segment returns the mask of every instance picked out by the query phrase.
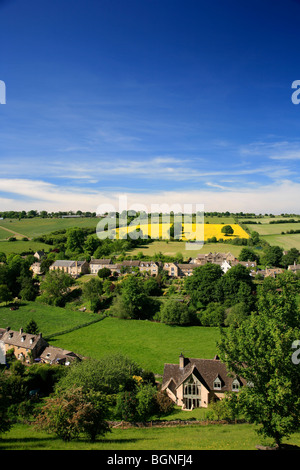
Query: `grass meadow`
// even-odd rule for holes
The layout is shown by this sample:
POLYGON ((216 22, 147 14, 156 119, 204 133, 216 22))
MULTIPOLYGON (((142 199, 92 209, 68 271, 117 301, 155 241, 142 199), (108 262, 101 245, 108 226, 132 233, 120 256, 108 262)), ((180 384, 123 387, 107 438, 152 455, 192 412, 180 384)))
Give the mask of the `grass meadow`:
MULTIPOLYGON (((77 440, 65 442, 51 434, 36 430, 30 425, 16 424, 9 432, 2 435, 0 441, 0 450, 77 450, 128 451, 148 450, 167 451, 173 450, 177 451, 184 450, 256 450, 256 446, 261 442, 255 431, 255 426, 248 424, 220 424, 194 425, 157 428, 159 427, 119 429, 114 428, 111 433, 106 434, 104 438, 100 438, 94 443, 90 443, 83 435, 77 440)), ((289 440, 283 441, 286 445, 300 447, 300 433, 296 433, 289 440)))
POLYGON ((99 222, 99 218, 87 218, 83 217, 81 218, 48 218, 16 219, 6 219, 0 220, 0 229, 2 227, 10 230, 27 237, 32 238, 36 237, 36 236, 50 233, 50 232, 69 228, 74 227, 84 228, 89 227, 96 227, 97 223, 99 222))
POLYGON ((174 256, 179 253, 186 259, 190 257, 192 258, 196 257, 199 253, 222 252, 226 253, 231 252, 233 255, 238 256, 242 248, 242 246, 228 244, 222 243, 207 243, 201 246, 194 250, 189 249, 192 244, 187 244, 183 241, 176 241, 156 240, 149 244, 142 245, 131 251, 126 253, 127 256, 130 255, 134 256, 141 252, 148 257, 152 257, 156 254, 160 252, 167 256, 174 256))
POLYGON ((24 303, 18 310, 12 311, 6 306, 0 307, 0 327, 4 328, 10 326, 14 331, 26 326, 31 319, 35 320, 44 337, 54 335, 49 342, 50 344, 70 350, 81 355, 98 359, 116 353, 121 353, 131 358, 144 368, 158 374, 163 374, 164 363, 177 363, 181 352, 187 356, 211 359, 216 353, 216 341, 219 337, 219 329, 211 327, 189 327, 171 326, 156 322, 137 320, 121 320, 116 318, 108 317, 101 321, 55 337, 55 333, 59 333, 84 324, 98 318, 97 314, 87 313, 69 309, 44 305, 36 301, 24 303))
POLYGON ((286 232, 292 230, 300 230, 300 223, 284 223, 276 224, 262 223, 260 224, 247 224, 247 226, 251 231, 255 231, 259 233, 260 237, 266 241, 272 246, 279 246, 286 250, 293 248, 300 250, 300 233, 296 234, 282 234, 282 232, 286 232))

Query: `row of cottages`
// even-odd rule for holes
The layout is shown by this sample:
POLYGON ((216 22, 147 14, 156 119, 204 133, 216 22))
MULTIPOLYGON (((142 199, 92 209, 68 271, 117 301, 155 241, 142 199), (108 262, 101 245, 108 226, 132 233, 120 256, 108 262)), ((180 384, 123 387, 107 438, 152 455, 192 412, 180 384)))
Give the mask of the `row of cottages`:
MULTIPOLYGON (((113 263, 111 259, 93 259, 89 262, 85 261, 59 260, 55 261, 48 269, 53 270, 60 269, 74 277, 77 277, 82 274, 92 273, 96 275, 100 269, 107 268, 114 274, 121 274, 124 272, 133 270, 133 268, 141 272, 147 272, 152 276, 157 276, 160 268, 167 272, 170 277, 181 278, 179 277, 192 276, 194 269, 207 263, 213 263, 215 258, 210 258, 208 254, 205 260, 198 261, 198 258, 192 259, 188 263, 166 262, 165 263, 154 261, 126 260, 119 263, 113 263)), ((249 261, 247 262, 240 262, 229 254, 233 259, 226 258, 226 255, 218 253, 218 264, 220 264, 224 273, 233 266, 239 263, 254 270, 256 266, 256 262, 249 261)))
POLYGON ((36 335, 24 332, 22 328, 18 331, 11 330, 10 327, 4 328, 6 329, 0 328, 0 364, 6 364, 6 352, 13 349, 15 357, 27 364, 31 363, 32 361, 53 364, 60 364, 69 365, 74 360, 80 360, 80 357, 73 352, 49 345, 45 339, 43 338, 41 333, 36 335))
POLYGON ((162 384, 162 390, 165 390, 174 403, 183 409, 190 410, 194 408, 203 407, 207 408, 210 403, 222 399, 225 393, 230 391, 239 392, 240 388, 246 385, 246 381, 241 377, 231 377, 224 363, 216 356, 213 360, 186 358, 181 353, 178 364, 165 364, 164 368, 162 384))
POLYGON ((204 254, 198 254, 196 258, 190 261, 198 266, 202 266, 208 263, 211 263, 220 265, 223 273, 226 273, 230 268, 239 264, 243 265, 251 270, 251 274, 252 276, 255 272, 257 265, 256 261, 240 261, 233 255, 230 252, 226 253, 210 253, 204 254))
POLYGON ((97 274, 100 269, 104 268, 108 268, 113 273, 121 274, 125 270, 131 270, 134 268, 138 269, 141 272, 148 272, 153 276, 157 276, 161 263, 153 261, 149 261, 129 260, 123 261, 120 263, 114 264, 111 259, 92 259, 89 264, 91 274, 97 274))

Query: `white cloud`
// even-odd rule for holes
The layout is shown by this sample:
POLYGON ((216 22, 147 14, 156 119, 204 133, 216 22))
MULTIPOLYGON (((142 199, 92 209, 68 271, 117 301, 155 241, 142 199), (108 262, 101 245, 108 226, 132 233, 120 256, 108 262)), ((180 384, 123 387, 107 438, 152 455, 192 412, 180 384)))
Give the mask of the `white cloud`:
POLYGON ((111 204, 118 210, 119 201, 118 196, 127 195, 128 208, 134 204, 139 203, 144 205, 150 210, 152 204, 166 204, 170 205, 177 204, 181 205, 186 204, 204 204, 204 211, 221 211, 267 213, 279 213, 286 212, 295 213, 299 212, 300 184, 285 180, 277 184, 270 185, 253 188, 245 187, 239 190, 232 189, 228 190, 210 189, 187 191, 158 191, 151 193, 140 193, 126 192, 122 193, 102 191, 95 191, 60 187, 43 181, 35 181, 27 179, 7 179, 1 178, 0 183, 1 191, 11 195, 0 200, 2 210, 28 210, 32 209, 52 211, 63 210, 83 210, 96 211, 99 204, 111 204))

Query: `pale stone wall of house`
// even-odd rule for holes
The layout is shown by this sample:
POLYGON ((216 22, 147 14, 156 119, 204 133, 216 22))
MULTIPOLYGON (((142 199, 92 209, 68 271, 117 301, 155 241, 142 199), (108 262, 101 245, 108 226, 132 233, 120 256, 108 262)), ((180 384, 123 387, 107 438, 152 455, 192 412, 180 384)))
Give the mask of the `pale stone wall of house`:
POLYGON ((0 341, 0 364, 5 364, 6 362, 6 350, 5 345, 3 341, 0 341))

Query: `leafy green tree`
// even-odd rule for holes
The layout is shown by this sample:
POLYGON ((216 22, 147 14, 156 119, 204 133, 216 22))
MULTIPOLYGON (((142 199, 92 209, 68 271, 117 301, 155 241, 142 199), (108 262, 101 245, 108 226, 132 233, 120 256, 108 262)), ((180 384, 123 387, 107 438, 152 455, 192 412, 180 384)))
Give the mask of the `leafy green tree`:
POLYGON ((39 290, 39 288, 37 282, 31 277, 22 277, 21 280, 21 289, 19 293, 19 297, 20 296, 22 300, 31 301, 35 300, 38 294, 39 290))
POLYGON ((103 293, 103 286, 101 280, 97 278, 93 278, 88 281, 89 282, 84 283, 82 289, 83 297, 85 301, 89 302, 91 310, 95 312, 96 311, 98 311, 101 305, 101 297, 103 293))
POLYGON ((133 375, 142 376, 142 370, 140 366, 130 359, 120 354, 115 354, 113 355, 109 355, 99 360, 91 359, 87 359, 81 362, 72 364, 68 368, 66 375, 60 379, 56 386, 56 390, 65 390, 75 386, 83 387, 83 390, 89 390, 100 391, 109 394, 119 393, 120 387, 126 388, 126 386, 132 379, 133 375))
POLYGON ((25 327, 25 331, 26 333, 35 335, 39 333, 39 330, 36 321, 33 319, 31 319, 27 324, 25 327))
POLYGON ((221 232, 225 234, 225 236, 228 236, 233 234, 234 232, 233 227, 232 229, 231 225, 224 225, 224 227, 222 227, 221 232))
POLYGON ((60 270, 53 270, 46 273, 44 280, 40 285, 40 289, 42 293, 41 298, 43 301, 51 305, 63 306, 66 300, 67 295, 70 291, 70 287, 74 284, 74 281, 69 274, 65 273, 60 270))
POLYGON ((289 265, 293 265, 295 263, 297 264, 300 254, 299 250, 295 248, 291 248, 287 253, 282 256, 282 263, 283 267, 287 268, 289 265))
POLYGON ((248 269, 244 265, 238 264, 230 268, 222 277, 218 283, 217 287, 219 296, 223 301, 227 301, 227 304, 232 305, 236 303, 245 302, 250 308, 254 308, 255 298, 253 294, 256 288, 248 269))
POLYGON ((6 284, 1 284, 0 287, 0 301, 1 303, 4 302, 7 304, 8 302, 12 300, 13 297, 11 292, 6 284))
POLYGON ((67 230, 67 238, 66 247, 67 251, 68 251, 72 253, 82 253, 83 251, 84 244, 85 240, 85 234, 83 230, 77 227, 74 227, 67 230))
POLYGON ((136 410, 140 421, 146 421, 150 418, 157 413, 157 403, 156 399, 157 393, 157 388, 151 384, 146 384, 139 387, 136 395, 137 401, 137 405, 136 410))
POLYGON ((95 441, 98 435, 103 435, 109 431, 108 423, 105 419, 108 414, 108 409, 106 399, 101 393, 93 391, 84 392, 81 388, 72 388, 63 392, 58 395, 51 396, 45 399, 45 403, 41 408, 35 423, 38 428, 53 432, 64 441, 69 441, 78 437, 81 432, 87 434, 91 441, 95 441))
POLYGON ((105 267, 100 269, 99 269, 97 274, 99 278, 104 279, 106 279, 111 276, 111 270, 109 268, 105 267))
POLYGON ((240 408, 250 422, 259 426, 259 433, 266 437, 273 439, 276 444, 280 446, 284 437, 288 437, 299 428, 300 422, 300 367, 292 361, 292 346, 300 337, 300 312, 296 299, 298 288, 292 273, 287 272, 275 279, 271 279, 258 288, 258 313, 253 313, 237 327, 233 326, 223 330, 218 348, 220 357, 232 373, 244 378, 249 386, 242 387, 238 399, 240 408))
POLYGON ((252 249, 245 247, 243 247, 240 252, 239 257, 238 256, 239 261, 254 261, 258 262, 259 261, 259 257, 252 249))
MULTIPOLYGON (((142 319, 149 318, 153 316, 157 308, 157 303, 144 293, 143 283, 141 279, 134 275, 128 275, 122 283, 121 288, 121 298, 117 299, 118 304, 122 311, 123 318, 142 319)), ((115 310, 115 303, 112 308, 113 311, 117 311, 115 310)))
POLYGON ((200 312, 199 315, 200 321, 203 326, 220 326, 224 325, 225 313, 225 307, 221 304, 217 302, 212 302, 207 305, 206 309, 200 312))
POLYGON ((186 303, 173 299, 168 299, 166 302, 162 303, 160 311, 159 316, 161 322, 170 325, 187 325, 191 324, 195 320, 186 303))
POLYGON ((224 320, 224 322, 225 326, 229 326, 232 325, 236 327, 240 326, 241 323, 248 317, 249 311, 248 305, 243 302, 241 302, 229 307, 226 311, 226 316, 224 320))
POLYGON ((97 238, 92 234, 90 235, 89 235, 84 243, 83 251, 91 256, 92 256, 100 244, 100 240, 97 238))
POLYGON ((9 417, 8 410, 9 402, 8 397, 6 391, 5 382, 5 378, 4 374, 0 369, 0 435, 5 432, 9 431, 12 425, 12 423, 9 417))
POLYGON ((216 286, 218 282, 221 278, 223 274, 221 267, 219 265, 208 263, 204 265, 197 268, 193 270, 193 276, 185 277, 185 288, 187 293, 190 297, 192 305, 196 308, 203 308, 211 302, 220 300, 216 291, 216 286))
POLYGON ((147 295, 154 296, 158 296, 162 294, 162 292, 161 288, 158 283, 156 278, 150 277, 150 278, 144 281, 143 283, 143 287, 144 291, 147 295))
POLYGON ((265 265, 265 266, 280 267, 282 264, 283 253, 283 249, 281 247, 277 246, 269 246, 265 251, 264 255, 261 259, 261 263, 265 265))

